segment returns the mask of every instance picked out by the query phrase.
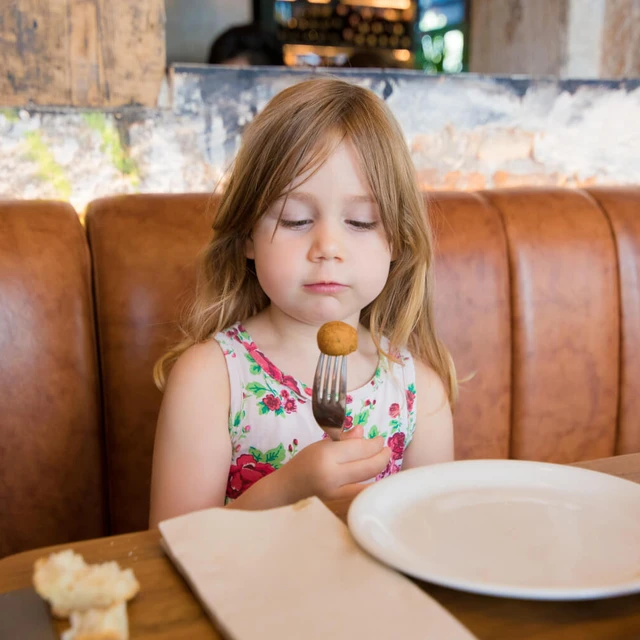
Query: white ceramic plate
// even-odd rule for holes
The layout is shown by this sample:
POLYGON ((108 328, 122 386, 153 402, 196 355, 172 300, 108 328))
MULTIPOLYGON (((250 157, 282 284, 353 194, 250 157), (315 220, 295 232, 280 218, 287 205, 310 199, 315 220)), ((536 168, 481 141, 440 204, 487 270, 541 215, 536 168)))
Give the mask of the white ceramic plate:
POLYGON ((405 471, 370 486, 356 497, 348 513, 349 528, 360 545, 378 559, 409 575, 444 586, 478 593, 517 598, 560 600, 590 599, 640 592, 640 485, 610 475, 569 466, 513 460, 471 460, 446 463, 405 471))

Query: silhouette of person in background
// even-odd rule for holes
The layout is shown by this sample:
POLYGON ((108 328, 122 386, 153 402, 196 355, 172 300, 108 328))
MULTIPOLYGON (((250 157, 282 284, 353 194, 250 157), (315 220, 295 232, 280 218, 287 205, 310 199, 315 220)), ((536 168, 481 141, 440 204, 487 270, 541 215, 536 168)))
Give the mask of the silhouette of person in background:
POLYGON ((396 66, 392 60, 375 50, 368 50, 357 50, 350 56, 344 66, 346 67, 359 68, 388 68, 396 66))
POLYGON ((208 62, 212 64, 221 64, 242 66, 257 65, 284 65, 282 46, 276 36, 263 30, 257 24, 248 24, 229 28, 214 41, 211 47, 208 62))

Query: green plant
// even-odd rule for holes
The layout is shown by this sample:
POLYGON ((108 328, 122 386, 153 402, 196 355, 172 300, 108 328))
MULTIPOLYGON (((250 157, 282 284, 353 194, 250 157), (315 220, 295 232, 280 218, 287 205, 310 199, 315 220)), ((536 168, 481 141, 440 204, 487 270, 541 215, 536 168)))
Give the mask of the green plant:
POLYGON ((0 111, 0 115, 4 116, 5 119, 9 122, 17 122, 19 119, 18 110, 14 108, 2 108, 0 111))
POLYGON ((70 198, 72 187, 64 172, 63 168, 57 163, 51 151, 47 146, 42 137, 39 131, 28 131, 25 136, 28 157, 38 165, 38 176, 51 184, 59 195, 66 200, 70 198))
POLYGON ((139 178, 138 170, 134 160, 130 156, 127 150, 122 144, 117 129, 107 119, 103 113, 95 112, 84 113, 84 119, 88 126, 99 134, 101 141, 101 151, 108 155, 114 167, 123 174, 129 176, 134 184, 138 182, 139 178))

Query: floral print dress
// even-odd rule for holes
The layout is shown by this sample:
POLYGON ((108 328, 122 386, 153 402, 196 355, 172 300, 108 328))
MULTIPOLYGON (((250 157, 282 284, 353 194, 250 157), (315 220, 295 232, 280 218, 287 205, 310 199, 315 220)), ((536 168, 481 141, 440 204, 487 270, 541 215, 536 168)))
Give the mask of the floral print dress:
MULTIPOLYGON (((238 323, 214 336, 224 353, 229 375, 231 392, 229 422, 229 430, 232 446, 232 458, 225 501, 233 501, 258 480, 279 468, 306 446, 327 437, 313 417, 311 402, 312 388, 279 370, 258 348, 241 324, 238 323)), ((347 394, 345 428, 362 425, 367 439, 382 435, 391 451, 391 459, 387 467, 375 480, 383 478, 401 470, 405 449, 411 441, 415 427, 415 372, 413 360, 408 351, 400 351, 400 365, 381 356, 374 377, 365 385, 347 394)))

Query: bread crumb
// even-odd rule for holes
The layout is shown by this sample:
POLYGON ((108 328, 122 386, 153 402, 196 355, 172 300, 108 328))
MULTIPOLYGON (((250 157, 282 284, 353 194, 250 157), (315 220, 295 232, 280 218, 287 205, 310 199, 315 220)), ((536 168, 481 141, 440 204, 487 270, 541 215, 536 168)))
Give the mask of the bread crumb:
POLYGON ((139 584, 130 568, 122 570, 115 561, 98 564, 86 564, 82 556, 69 549, 37 560, 35 566, 33 581, 36 592, 51 604, 53 614, 58 617, 68 617, 72 611, 85 611, 91 609, 104 609, 121 602, 125 602, 135 596, 139 589, 139 584))
POLYGON ((73 611, 70 616, 71 627, 62 634, 61 640, 129 640, 126 602, 122 601, 104 609, 91 609, 81 612, 73 611))

